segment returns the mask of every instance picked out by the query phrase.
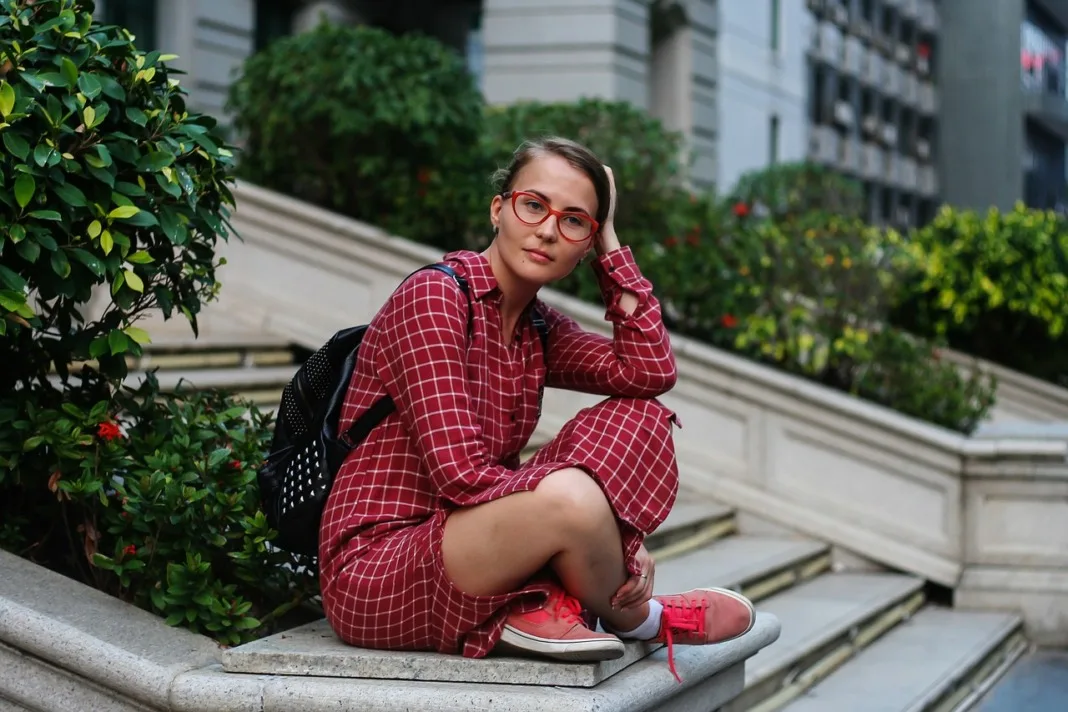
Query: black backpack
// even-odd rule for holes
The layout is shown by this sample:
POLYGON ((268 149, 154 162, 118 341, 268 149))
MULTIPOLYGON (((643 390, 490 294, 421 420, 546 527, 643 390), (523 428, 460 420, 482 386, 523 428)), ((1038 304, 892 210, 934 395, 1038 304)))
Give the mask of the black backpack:
MULTIPOLYGON (((336 475, 349 452, 361 443, 373 429, 396 409, 392 398, 387 395, 379 399, 343 433, 337 433, 340 416, 367 324, 340 330, 304 363, 283 391, 270 451, 257 473, 263 508, 270 527, 278 532, 272 544, 287 551, 309 557, 317 557, 321 515, 336 475)), ((434 269, 451 277, 468 299, 468 337, 472 335, 473 321, 468 283, 448 265, 437 263, 416 270, 434 269)), ((538 331, 543 350, 547 354, 548 331, 543 317, 535 310, 533 320, 538 331)))

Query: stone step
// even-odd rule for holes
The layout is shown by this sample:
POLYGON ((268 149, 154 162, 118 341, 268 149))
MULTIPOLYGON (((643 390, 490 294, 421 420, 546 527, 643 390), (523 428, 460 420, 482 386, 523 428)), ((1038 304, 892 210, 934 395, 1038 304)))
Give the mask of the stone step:
POLYGON ((737 528, 733 509, 716 502, 680 492, 673 509, 663 524, 654 532, 646 538, 646 547, 655 557, 657 562, 661 563, 711 543, 735 532, 737 528))
MULTIPOLYGON (((296 364, 256 368, 213 368, 194 370, 186 370, 162 371, 156 374, 161 390, 172 391, 180 387, 199 390, 218 389, 233 392, 254 392, 275 393, 275 401, 279 400, 284 387, 291 380, 297 369, 296 364)), ((127 380, 138 381, 144 377, 144 372, 134 372, 129 375, 127 380)))
POLYGON ((827 676, 842 664, 923 606, 925 600, 923 580, 907 575, 876 573, 834 573, 827 574, 763 601, 758 607, 760 611, 772 613, 783 622, 783 633, 778 642, 756 656, 747 667, 746 691, 723 712, 773 712, 827 676))
POLYGON ((291 346, 282 339, 264 334, 235 332, 227 335, 210 335, 193 340, 164 336, 147 345, 141 359, 131 359, 130 370, 205 369, 231 367, 261 367, 294 364, 297 359, 291 346))
MULTIPOLYGON (((146 344, 140 357, 127 357, 127 364, 130 371, 165 370, 187 370, 275 366, 294 364, 298 361, 294 349, 284 340, 273 336, 253 333, 235 332, 231 334, 206 336, 196 339, 186 336, 165 335, 146 344)), ((83 367, 96 368, 97 361, 91 360, 82 362, 73 362, 69 369, 76 372, 83 367)))
POLYGON ((929 606, 873 644, 829 677, 783 708, 783 712, 920 712, 955 709, 978 697, 977 693, 990 678, 998 676, 1027 650, 1019 617, 1013 614, 956 610, 929 606))
POLYGON ((0 712, 33 712, 27 708, 5 699, 6 698, 0 697, 0 712))
POLYGON ((718 586, 738 591, 755 601, 765 598, 773 593, 810 579, 828 570, 831 564, 830 548, 827 544, 804 539, 739 535, 725 538, 707 547, 664 561, 657 560, 655 587, 656 593, 672 593, 704 586, 718 586))

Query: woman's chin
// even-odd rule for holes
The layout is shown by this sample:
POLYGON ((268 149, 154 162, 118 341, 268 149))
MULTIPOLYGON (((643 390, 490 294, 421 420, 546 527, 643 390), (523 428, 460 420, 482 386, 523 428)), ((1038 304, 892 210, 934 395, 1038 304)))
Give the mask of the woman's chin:
POLYGON ((559 264, 555 262, 544 264, 522 258, 515 275, 520 279, 532 285, 542 286, 550 284, 566 276, 567 272, 562 271, 559 264))

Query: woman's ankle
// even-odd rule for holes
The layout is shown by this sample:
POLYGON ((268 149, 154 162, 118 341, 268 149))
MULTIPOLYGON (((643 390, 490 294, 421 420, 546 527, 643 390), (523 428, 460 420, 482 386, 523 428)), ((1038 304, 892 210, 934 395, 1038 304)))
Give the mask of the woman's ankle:
MULTIPOLYGON (((601 618, 604 628, 620 637, 637 638, 636 633, 644 633, 643 629, 655 614, 657 629, 662 610, 659 603, 651 600, 632 610, 620 611, 615 611, 612 616, 602 616, 601 618)), ((649 637, 655 636, 656 630, 649 637)))

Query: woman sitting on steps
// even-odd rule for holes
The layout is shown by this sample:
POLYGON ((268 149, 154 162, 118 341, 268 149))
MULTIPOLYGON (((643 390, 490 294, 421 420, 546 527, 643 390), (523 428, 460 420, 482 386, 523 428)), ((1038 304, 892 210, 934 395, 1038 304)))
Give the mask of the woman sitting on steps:
POLYGON ((352 451, 338 474, 323 514, 320 542, 322 596, 326 615, 337 635, 348 644, 390 650, 432 650, 480 658, 495 650, 575 661, 607 660, 623 656, 623 639, 698 645, 734 639, 753 627, 754 607, 738 593, 712 588, 653 597, 654 564, 642 540, 666 519, 677 494, 678 476, 672 438, 673 414, 655 399, 675 385, 675 363, 657 299, 614 229, 615 189, 612 175, 586 147, 555 137, 522 145, 500 178, 501 189, 489 206, 495 238, 485 252, 455 251, 444 259, 468 283, 468 297, 447 274, 425 269, 405 281, 373 319, 361 347, 340 422, 342 431, 383 394, 391 395, 398 409, 352 451), (568 275, 593 250, 592 264, 615 332, 612 338, 582 330, 576 322, 536 299, 539 289, 568 275), (602 395, 608 399, 580 412, 525 464, 518 457, 537 425, 544 385, 602 395), (546 354, 531 316, 536 312, 549 326, 546 354), (583 611, 598 617, 606 633, 588 627, 583 611))

